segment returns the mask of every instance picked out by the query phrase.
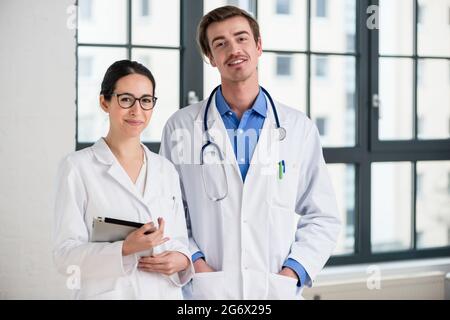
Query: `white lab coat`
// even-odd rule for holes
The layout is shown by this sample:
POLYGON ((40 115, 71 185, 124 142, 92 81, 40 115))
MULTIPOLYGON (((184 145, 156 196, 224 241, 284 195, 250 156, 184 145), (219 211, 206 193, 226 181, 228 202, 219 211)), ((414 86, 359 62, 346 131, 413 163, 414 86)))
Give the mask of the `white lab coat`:
MULTIPOLYGON (((145 191, 143 197, 112 153, 104 140, 100 139, 91 147, 70 154, 62 161, 59 169, 55 208, 54 245, 54 260, 59 272, 71 277, 80 275, 80 282, 79 290, 75 290, 75 297, 79 299, 182 299, 181 287, 191 279, 193 272, 193 265, 184 271, 169 277, 159 273, 144 272, 137 269, 138 256, 144 256, 145 252, 122 257, 122 241, 110 243, 106 242, 89 242, 92 234, 92 224, 95 217, 104 216, 145 223, 152 221, 156 223, 159 216, 166 220, 165 235, 170 237, 170 241, 153 249, 157 253, 167 250, 178 251, 190 257, 184 212, 182 202, 178 174, 170 162, 144 147, 147 158, 147 174, 145 191)), ((78 279, 69 279, 68 283, 76 289, 78 279)))
MULTIPOLYGON (((214 142, 220 145, 226 160, 225 166, 228 185, 228 196, 223 200, 217 202, 210 200, 205 191, 199 159, 205 136, 203 132, 203 120, 206 100, 180 110, 170 118, 164 129, 160 153, 173 162, 180 176, 183 196, 189 215, 188 226, 191 254, 202 250, 207 261, 217 272, 195 274, 193 280, 183 289, 187 299, 302 299, 302 288, 297 287, 297 280, 283 276, 277 275, 287 258, 292 258, 301 263, 309 276, 306 285, 311 286, 314 279, 328 259, 335 247, 340 229, 340 222, 335 197, 323 157, 318 131, 312 121, 300 112, 276 102, 276 106, 281 126, 287 130, 286 139, 279 141, 271 105, 267 98, 268 113, 244 183, 228 136, 213 97, 208 116, 208 128, 214 142), (283 178, 279 180, 278 163, 281 159, 285 161, 286 169, 283 178)), ((214 185, 217 174, 203 177, 209 185, 214 185)))

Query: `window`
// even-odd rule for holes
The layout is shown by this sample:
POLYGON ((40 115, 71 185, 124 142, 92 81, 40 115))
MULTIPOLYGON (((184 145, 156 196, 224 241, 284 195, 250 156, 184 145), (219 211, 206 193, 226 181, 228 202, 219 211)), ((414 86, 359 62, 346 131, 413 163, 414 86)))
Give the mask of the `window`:
POLYGON ((316 0, 316 17, 324 18, 327 17, 327 0, 316 0))
POLYGON ((364 0, 297 0, 293 1, 239 0, 184 0, 148 1, 148 9, 153 19, 139 19, 144 10, 142 0, 92 0, 92 18, 107 8, 110 17, 88 24, 79 19, 78 40, 78 99, 77 147, 81 148, 90 144, 106 130, 104 116, 97 108, 100 79, 110 62, 120 58, 134 58, 150 66, 156 77, 158 102, 145 143, 157 152, 161 128, 172 113, 187 103, 188 92, 192 91, 201 99, 207 98, 211 90, 221 82, 217 70, 202 60, 193 41, 197 23, 203 14, 223 4, 233 4, 251 12, 260 22, 264 52, 259 61, 258 72, 260 82, 276 99, 303 112, 313 120, 319 130, 324 156, 334 188, 343 225, 336 249, 328 264, 336 265, 446 256, 450 256, 449 222, 450 212, 450 100, 449 91, 450 55, 449 30, 447 22, 448 2, 431 0, 378 0, 380 21, 379 29, 368 29, 366 8, 374 1, 364 0))
POLYGON ((412 246, 411 227, 412 223, 411 216, 411 203, 412 189, 411 172, 412 164, 408 162, 380 162, 372 164, 371 185, 371 213, 371 223, 372 227, 371 234, 371 246, 373 252, 384 252, 410 249, 412 246))
POLYGON ((319 133, 321 136, 325 136, 327 133, 326 127, 327 123, 326 118, 322 117, 317 117, 316 120, 316 125, 318 129, 319 133))
POLYGON ((291 8, 290 10, 291 5, 291 1, 289 0, 277 0, 276 3, 276 13, 279 14, 286 15, 290 14, 291 8))
POLYGON ((88 23, 79 17, 77 33, 78 78, 77 97, 77 147, 81 148, 89 145, 108 133, 108 123, 106 116, 98 105, 98 97, 103 76, 106 70, 114 61, 124 59, 136 60, 150 69, 154 76, 157 84, 155 94, 159 97, 158 102, 153 114, 152 123, 142 134, 142 140, 155 151, 158 147, 163 125, 180 104, 180 88, 179 84, 180 72, 180 0, 169 0, 153 2, 149 0, 84 0, 79 2, 79 12, 108 12, 108 14, 100 15, 88 23), (151 9, 157 10, 159 14, 143 24, 141 17, 149 16, 151 9), (162 27, 166 32, 161 32, 162 27))
POLYGON ((448 173, 450 170, 450 161, 418 161, 416 167, 417 174, 423 176, 422 185, 421 197, 417 198, 416 205, 416 227, 423 235, 421 241, 417 243, 417 247, 421 249, 428 248, 432 248, 445 247, 450 245, 448 237, 448 230, 450 226, 449 212, 450 194, 448 191, 448 173))
POLYGON ((277 59, 276 64, 276 72, 277 76, 290 76, 291 74, 291 69, 292 57, 290 56, 283 56, 279 55, 275 58, 277 59))
POLYGON ((443 28, 443 24, 437 22, 445 7, 443 2, 437 2, 421 0, 417 1, 402 0, 393 2, 386 0, 380 0, 380 15, 384 13, 386 18, 381 20, 379 35, 378 76, 378 92, 381 103, 377 117, 376 127, 378 131, 377 140, 382 141, 394 141, 404 140, 412 144, 419 140, 444 140, 450 138, 447 128, 447 119, 450 114, 450 97, 448 93, 448 81, 444 84, 450 59, 450 46, 447 40, 450 35, 448 28, 443 28), (434 123, 430 126, 423 126, 419 131, 418 118, 425 124, 434 123), (436 15, 435 19, 424 19, 425 12, 428 17, 432 14, 436 15), (405 17, 401 20, 397 19, 396 15, 401 13, 405 17), (421 28, 413 28, 420 23, 421 28))
POLYGON ((148 17, 150 14, 150 5, 149 1, 151 0, 141 0, 141 16, 144 17, 148 17))

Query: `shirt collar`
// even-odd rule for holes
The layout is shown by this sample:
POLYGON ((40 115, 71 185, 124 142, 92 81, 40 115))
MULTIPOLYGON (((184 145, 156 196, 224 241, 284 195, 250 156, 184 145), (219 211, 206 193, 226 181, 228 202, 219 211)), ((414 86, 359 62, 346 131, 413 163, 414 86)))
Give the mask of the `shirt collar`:
MULTIPOLYGON (((257 97, 251 108, 249 110, 256 112, 265 118, 267 114, 267 102, 265 98, 264 94, 260 88, 259 92, 257 97)), ((219 112, 221 116, 222 116, 228 112, 232 111, 228 104, 224 98, 222 93, 221 91, 221 87, 219 87, 219 88, 216 92, 215 102, 216 102, 217 109, 219 112)))

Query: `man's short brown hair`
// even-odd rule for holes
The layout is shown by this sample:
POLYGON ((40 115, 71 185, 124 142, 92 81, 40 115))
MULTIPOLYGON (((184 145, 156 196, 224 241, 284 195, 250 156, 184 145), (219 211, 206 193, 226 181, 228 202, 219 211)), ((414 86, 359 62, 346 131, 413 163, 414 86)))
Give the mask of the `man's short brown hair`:
POLYGON ((197 42, 202 52, 206 57, 210 57, 211 51, 208 40, 207 35, 207 29, 211 24, 216 22, 220 22, 233 17, 240 16, 246 18, 251 28, 255 42, 257 43, 260 36, 259 26, 257 21, 246 11, 234 6, 224 6, 215 9, 206 14, 202 19, 199 24, 197 30, 197 42))

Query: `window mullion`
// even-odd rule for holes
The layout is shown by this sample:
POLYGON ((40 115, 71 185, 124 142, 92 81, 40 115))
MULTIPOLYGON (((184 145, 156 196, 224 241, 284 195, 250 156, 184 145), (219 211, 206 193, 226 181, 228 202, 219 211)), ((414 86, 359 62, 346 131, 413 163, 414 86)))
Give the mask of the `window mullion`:
POLYGON ((418 52, 418 40, 417 36, 418 24, 418 0, 414 0, 413 7, 413 57, 414 55, 413 62, 413 119, 413 138, 418 140, 418 124, 417 105, 417 101, 418 93, 417 95, 418 73, 418 60, 417 56, 418 52))
POLYGON ((132 42, 132 0, 128 0, 127 3, 127 14, 128 12, 127 21, 127 51, 128 59, 131 60, 132 54, 131 46, 132 42))
POLYGON ((181 17, 180 30, 181 49, 180 56, 181 61, 180 66, 180 70, 181 74, 180 79, 180 106, 182 107, 188 104, 187 98, 190 91, 195 92, 196 96, 200 99, 204 96, 203 91, 203 61, 196 44, 196 22, 202 18, 203 14, 203 1, 195 0, 180 0, 181 17))
POLYGON ((311 114, 311 51, 310 53, 311 49, 310 47, 311 43, 311 0, 307 0, 307 20, 306 25, 307 23, 306 29, 307 27, 306 34, 307 38, 306 43, 306 69, 307 75, 306 101, 306 113, 310 118, 311 114))

